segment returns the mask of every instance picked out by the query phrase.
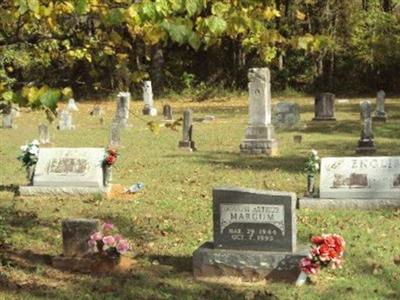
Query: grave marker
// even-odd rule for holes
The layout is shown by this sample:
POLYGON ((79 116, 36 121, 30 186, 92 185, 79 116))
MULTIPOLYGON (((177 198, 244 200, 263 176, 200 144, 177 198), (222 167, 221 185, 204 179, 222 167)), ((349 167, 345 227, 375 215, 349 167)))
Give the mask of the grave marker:
POLYGON ((157 110, 158 109, 154 108, 153 94, 152 89, 152 85, 151 81, 144 81, 143 86, 143 94, 144 106, 143 111, 142 111, 144 115, 156 116, 157 114, 157 110))
POLYGON ((195 277, 205 277, 234 276, 261 280, 269 276, 275 276, 289 278, 293 280, 298 277, 299 271, 298 265, 300 259, 306 255, 307 249, 298 250, 296 244, 296 194, 284 192, 263 191, 230 187, 222 187, 213 189, 214 242, 206 243, 193 253, 193 264, 195 277))
POLYGON ((48 126, 42 123, 38 126, 39 134, 39 140, 40 144, 50 144, 50 139, 49 130, 48 126))
POLYGON ((381 121, 386 122, 387 118, 387 115, 385 111, 385 92, 382 90, 377 93, 376 105, 376 109, 374 113, 373 120, 376 121, 381 121))
POLYGON ((108 191, 110 187, 105 187, 103 183, 103 171, 102 164, 105 157, 105 150, 102 148, 40 148, 38 159, 35 170, 32 186, 21 186, 20 191, 21 195, 49 194, 73 194, 104 193, 108 191))
POLYGON ((243 140, 240 146, 241 153, 246 154, 264 154, 270 156, 276 155, 278 150, 277 142, 274 138, 274 128, 271 122, 271 103, 270 80, 270 72, 268 68, 254 68, 249 70, 248 74, 249 84, 249 123, 243 140))
POLYGON ((272 122, 275 127, 280 128, 292 128, 297 126, 300 122, 300 109, 299 105, 295 103, 285 102, 279 102, 275 107, 273 111, 273 118, 272 122))
POLYGON ((196 150, 195 143, 192 139, 192 135, 193 127, 192 123, 193 115, 192 117, 193 113, 190 109, 184 111, 183 116, 183 124, 182 128, 183 136, 182 141, 179 141, 179 148, 190 151, 191 152, 196 150))
POLYGON ((172 109, 170 105, 168 104, 167 104, 163 106, 163 114, 164 120, 173 120, 172 113, 172 109))
POLYGON ((68 219, 62 221, 62 227, 63 249, 63 253, 65 257, 82 257, 89 253, 88 239, 89 241, 90 235, 99 230, 100 224, 99 220, 93 219, 68 219))
POLYGON ((356 153, 363 153, 365 154, 374 153, 376 149, 375 148, 373 139, 374 137, 372 130, 371 105, 370 101, 365 101, 361 103, 361 113, 360 113, 362 121, 362 126, 361 137, 358 143, 358 147, 356 149, 356 153))
POLYGON ((318 95, 315 99, 314 108, 315 116, 312 121, 334 121, 336 120, 335 115, 335 95, 331 93, 323 93, 318 95))

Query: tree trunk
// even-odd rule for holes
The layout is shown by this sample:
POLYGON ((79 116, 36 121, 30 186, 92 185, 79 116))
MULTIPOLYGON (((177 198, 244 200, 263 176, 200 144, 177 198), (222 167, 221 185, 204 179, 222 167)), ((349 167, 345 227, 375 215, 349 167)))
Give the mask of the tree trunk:
POLYGON ((151 78, 153 89, 154 92, 156 96, 161 95, 164 89, 164 76, 163 72, 164 64, 164 60, 163 51, 159 44, 157 44, 152 47, 151 52, 151 78))

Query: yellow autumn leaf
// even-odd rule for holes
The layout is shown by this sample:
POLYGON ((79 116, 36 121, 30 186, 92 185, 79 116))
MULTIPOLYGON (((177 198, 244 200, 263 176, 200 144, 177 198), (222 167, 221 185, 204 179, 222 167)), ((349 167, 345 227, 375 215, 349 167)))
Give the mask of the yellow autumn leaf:
POLYGON ((296 10, 296 18, 299 20, 304 21, 306 19, 306 15, 300 11, 298 10, 296 10))
POLYGON ((269 7, 266 7, 268 8, 264 11, 263 15, 266 20, 270 21, 277 17, 279 17, 281 16, 279 11, 273 8, 269 7))

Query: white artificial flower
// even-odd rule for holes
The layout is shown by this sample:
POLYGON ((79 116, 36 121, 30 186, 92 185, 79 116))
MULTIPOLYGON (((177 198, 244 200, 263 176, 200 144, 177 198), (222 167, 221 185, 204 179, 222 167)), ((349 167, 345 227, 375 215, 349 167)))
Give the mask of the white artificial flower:
POLYGON ((318 170, 319 170, 319 164, 317 163, 315 163, 315 169, 318 170))
POLYGON ((318 152, 314 149, 311 150, 311 151, 314 156, 318 156, 318 152))
POLYGON ((37 156, 38 156, 39 152, 39 148, 37 146, 33 146, 29 148, 29 153, 34 155, 37 156))
POLYGON ((40 145, 39 141, 35 139, 35 140, 32 141, 31 144, 37 146, 38 146, 40 145))
POLYGON ((26 152, 28 148, 28 146, 26 145, 24 145, 20 147, 21 151, 26 152))

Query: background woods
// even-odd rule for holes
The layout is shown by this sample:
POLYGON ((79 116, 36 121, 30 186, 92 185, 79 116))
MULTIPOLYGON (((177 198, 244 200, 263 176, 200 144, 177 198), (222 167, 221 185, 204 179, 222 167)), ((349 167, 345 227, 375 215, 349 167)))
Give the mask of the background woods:
POLYGON ((88 0, 2 0, 0 10, 0 97, 5 100, 17 102, 33 102, 51 88, 71 87, 77 97, 93 94, 104 95, 116 90, 130 88, 133 93, 142 80, 151 78, 155 93, 176 92, 194 88, 198 91, 204 91, 205 99, 208 90, 220 88, 241 89, 247 85, 246 71, 252 66, 268 66, 273 72, 273 86, 275 90, 294 89, 306 92, 332 90, 354 94, 375 92, 380 88, 392 93, 399 92, 400 82, 398 72, 400 65, 400 0, 273 0, 232 0, 226 1, 204 0, 120 0, 110 1, 88 0))

